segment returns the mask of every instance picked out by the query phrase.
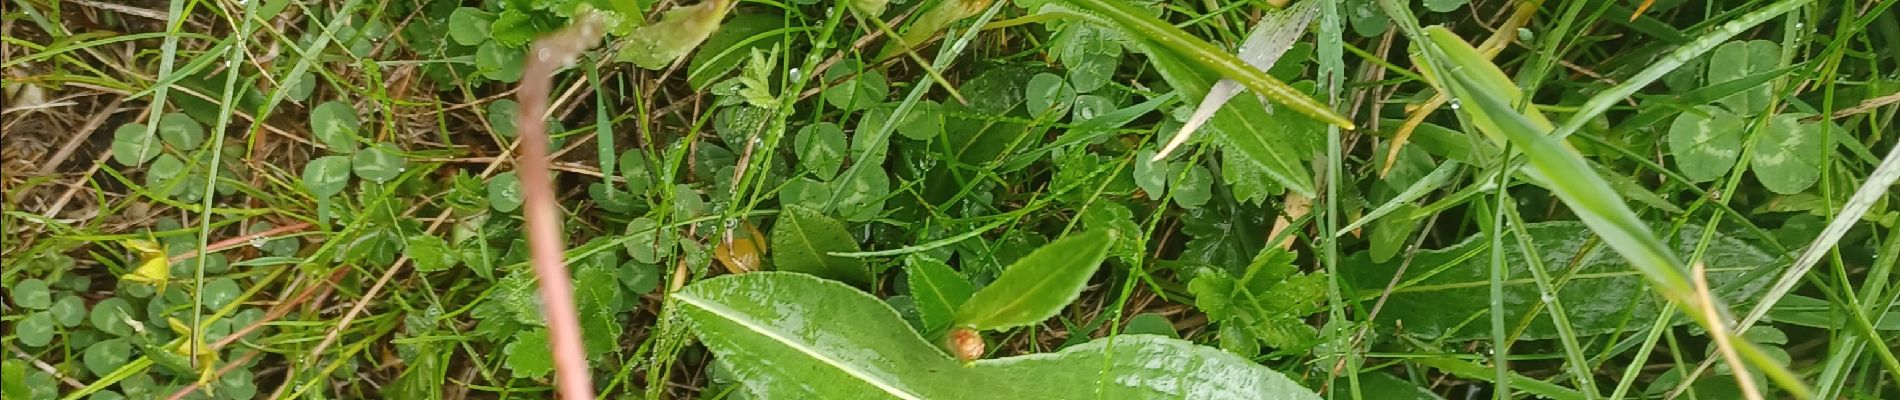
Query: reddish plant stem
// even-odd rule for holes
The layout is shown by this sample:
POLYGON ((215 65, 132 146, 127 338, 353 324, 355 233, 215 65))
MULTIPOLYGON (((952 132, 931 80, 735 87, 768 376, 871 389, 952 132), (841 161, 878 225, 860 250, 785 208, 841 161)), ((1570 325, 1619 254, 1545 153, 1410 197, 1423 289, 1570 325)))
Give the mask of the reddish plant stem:
POLYGON ((548 157, 548 138, 545 131, 547 109, 552 76, 557 67, 575 59, 584 50, 600 40, 598 19, 582 17, 573 26, 536 41, 529 50, 519 88, 516 121, 520 134, 518 170, 523 192, 523 208, 532 268, 538 279, 560 397, 569 400, 585 400, 594 398, 589 366, 585 359, 569 274, 563 260, 564 247, 560 212, 555 198, 548 157))

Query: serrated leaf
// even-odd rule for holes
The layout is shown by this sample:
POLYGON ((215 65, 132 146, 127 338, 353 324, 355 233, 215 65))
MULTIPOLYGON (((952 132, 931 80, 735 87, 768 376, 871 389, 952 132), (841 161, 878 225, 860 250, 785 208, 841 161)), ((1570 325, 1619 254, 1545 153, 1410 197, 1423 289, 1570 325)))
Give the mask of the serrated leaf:
POLYGON ((1775 114, 1770 124, 1755 135, 1755 153, 1750 160, 1750 168, 1762 186, 1776 193, 1785 194, 1799 193, 1814 185, 1819 179, 1829 152, 1833 151, 1835 142, 1823 139, 1820 122, 1802 122, 1810 114, 1800 113, 1775 114))
POLYGON ((912 257, 907 259, 907 279, 911 292, 911 297, 915 303, 926 333, 939 332, 950 327, 955 310, 972 295, 973 289, 969 281, 945 264, 937 260, 925 257, 912 257))
MULTIPOLYGON (((1766 40, 1731 41, 1718 47, 1713 51, 1708 64, 1708 82, 1712 85, 1742 79, 1751 75, 1774 70, 1781 59, 1781 50, 1779 44, 1766 40)), ((1721 104, 1737 114, 1746 116, 1758 114, 1765 110, 1771 100, 1771 86, 1765 83, 1760 85, 1717 100, 1721 104)))
POLYGON ((476 46, 488 40, 491 36, 491 26, 497 17, 493 14, 474 7, 459 7, 451 13, 446 24, 450 38, 459 44, 466 46, 476 46))
POLYGON ((358 152, 351 161, 351 165, 356 175, 366 180, 379 183, 385 183, 398 177, 405 169, 406 161, 394 145, 386 143, 378 143, 358 152))
POLYGON ((414 263, 416 270, 422 272, 429 272, 445 270, 459 263, 457 254, 451 250, 446 241, 439 237, 428 235, 413 235, 406 240, 405 253, 414 263))
POLYGON ((778 270, 800 272, 868 287, 874 279, 868 266, 858 259, 830 255, 831 252, 857 252, 861 248, 845 229, 842 223, 823 214, 816 210, 796 205, 791 205, 783 208, 770 236, 773 263, 778 270))
MULTIPOLYGON (((1480 339, 1489 336, 1488 324, 1463 324, 1470 317, 1489 308, 1489 240, 1475 235, 1447 248, 1421 251, 1411 257, 1411 264, 1375 322, 1379 329, 1424 338, 1458 341, 1480 339)), ((1571 268, 1580 268, 1557 295, 1576 334, 1585 336, 1644 329, 1654 318, 1627 318, 1631 315, 1655 315, 1662 305, 1643 284, 1644 280, 1624 259, 1611 252, 1597 251, 1594 257, 1581 259, 1592 233, 1583 223, 1565 221, 1529 224, 1525 227, 1542 264, 1553 276, 1571 268)), ((1777 259, 1740 240, 1718 233, 1702 260, 1709 266, 1708 279, 1717 296, 1734 302, 1750 298, 1767 283, 1759 277, 1747 280, 1748 274, 1762 268, 1778 268, 1777 259)), ((1528 269, 1531 264, 1518 245, 1506 245, 1504 264, 1511 269, 1506 273, 1513 278, 1504 285, 1505 321, 1515 326, 1541 297, 1528 269)), ((1404 258, 1382 263, 1370 263, 1363 254, 1356 254, 1343 261, 1340 275, 1365 298, 1377 297, 1404 258)), ((1540 315, 1528 325, 1519 340, 1540 340, 1558 337, 1548 315, 1540 315)), ((1703 234, 1698 226, 1688 225, 1671 240, 1684 255, 1693 251, 1703 234)), ((1672 323, 1687 323, 1686 319, 1676 319, 1672 323)))
POLYGON ((1055 315, 1080 295, 1081 291, 1106 257, 1115 237, 1111 231, 1095 230, 1058 239, 1013 262, 998 278, 972 296, 958 308, 954 320, 954 325, 979 330, 995 330, 1035 324, 1055 315))
POLYGON ((162 149, 159 142, 155 136, 147 132, 149 128, 146 124, 128 123, 119 127, 115 130, 111 147, 113 159, 123 166, 136 167, 157 157, 162 149))
POLYGON ((312 108, 309 115, 312 134, 332 152, 344 154, 354 153, 359 147, 359 131, 361 123, 352 107, 343 101, 333 100, 318 105, 312 108))
POLYGON ((963 367, 920 337, 884 302, 842 284, 799 274, 765 272, 723 276, 696 283, 675 294, 699 338, 751 394, 763 398, 1045 399, 1146 398, 1245 399, 1318 399, 1317 395, 1280 374, 1244 359, 1178 340, 1146 335, 1125 335, 1071 347, 1060 352, 981 361, 963 367), (984 389, 973 393, 973 385, 984 389))
POLYGON ((346 186, 351 175, 351 159, 345 156, 326 156, 311 161, 305 167, 303 173, 303 186, 310 192, 312 196, 320 199, 333 196, 341 192, 346 186))
POLYGON ((506 356, 506 365, 516 377, 525 377, 532 378, 545 376, 553 370, 553 363, 548 341, 548 333, 546 329, 535 329, 526 333, 515 336, 515 340, 506 345, 503 351, 506 356))
POLYGON ((1744 123, 1741 117, 1718 107, 1701 106, 1681 114, 1672 122, 1667 139, 1669 150, 1677 162, 1677 169, 1686 177, 1695 182, 1707 182, 1724 176, 1731 169, 1741 153, 1744 123))
POLYGON ((506 213, 516 211, 522 204, 522 189, 518 178, 513 170, 495 175, 489 181, 487 187, 487 197, 492 208, 496 211, 506 213))
POLYGON ((617 56, 616 61, 633 63, 640 68, 656 70, 665 67, 695 48, 711 34, 720 27, 720 23, 728 9, 724 0, 705 0, 693 5, 676 7, 664 13, 659 22, 638 28, 626 37, 632 41, 617 56))
POLYGON ((196 121, 186 114, 173 112, 163 115, 158 121, 158 134, 165 143, 176 149, 185 150, 197 149, 205 140, 205 129, 196 121))

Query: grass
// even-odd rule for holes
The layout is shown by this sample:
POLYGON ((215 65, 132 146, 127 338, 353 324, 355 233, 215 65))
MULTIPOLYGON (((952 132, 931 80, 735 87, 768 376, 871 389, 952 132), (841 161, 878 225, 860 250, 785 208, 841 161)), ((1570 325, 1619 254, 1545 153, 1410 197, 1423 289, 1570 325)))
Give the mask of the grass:
MULTIPOLYGON (((722 284, 742 256, 792 270, 776 249, 741 245, 744 225, 782 241, 781 208, 802 204, 842 227, 856 246, 822 255, 865 265, 874 279, 854 287, 888 304, 928 341, 944 339, 933 307, 958 308, 956 295, 913 296, 912 264, 941 261, 978 291, 1035 248, 1080 232, 1112 231, 1107 260, 1072 302, 1026 306, 1058 312, 1034 325, 980 332, 989 362, 1130 334, 1171 335, 1246 360, 1240 370, 1274 371, 1327 398, 1821 398, 1900 397, 1895 266, 1900 257, 1900 209, 1894 208, 1900 56, 1881 46, 1900 40, 1900 1, 1361 1, 1323 4, 1314 24, 1272 69, 1253 69, 1233 54, 1271 2, 1089 1, 732 2, 705 43, 648 31, 676 2, 514 1, 132 2, 9 0, 0 15, 6 103, 0 147, 0 281, 5 287, 0 384, 4 398, 547 398, 556 392, 550 342, 529 262, 514 152, 519 141, 518 82, 526 43, 589 13, 605 18, 609 39, 554 77, 548 110, 554 184, 589 374, 602 398, 744 398, 776 393, 725 347, 702 342, 704 291, 686 305, 674 294, 722 284), (1223 77, 1265 97, 1237 96, 1170 158, 1151 157, 1223 77), (693 50, 661 68, 642 69, 620 57, 649 45, 693 50), (933 7, 962 7, 939 33, 907 30, 933 7), (1710 107, 1734 119, 1734 130, 1709 131, 1692 122, 1710 107), (350 122, 310 111, 334 100, 356 114, 350 122), (186 117, 202 134, 166 120, 186 117)), ((850 333, 872 324, 814 313, 794 318, 850 333)))

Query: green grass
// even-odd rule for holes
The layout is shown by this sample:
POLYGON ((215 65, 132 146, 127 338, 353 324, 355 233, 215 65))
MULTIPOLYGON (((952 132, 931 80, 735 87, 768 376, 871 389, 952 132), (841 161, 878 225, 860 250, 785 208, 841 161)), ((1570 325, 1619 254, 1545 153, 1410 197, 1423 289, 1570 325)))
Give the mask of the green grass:
POLYGON ((1893 398, 1900 395, 1900 225, 1898 117, 1900 2, 1372 0, 1330 3, 1272 69, 1252 69, 1234 54, 1271 1, 973 0, 733 2, 705 42, 672 27, 705 23, 691 16, 659 23, 674 3, 566 0, 145 2, 11 0, 0 15, 7 106, 0 164, 1 398, 549 398, 557 391, 521 219, 514 98, 526 44, 587 12, 606 18, 609 39, 554 77, 550 120, 556 184, 590 372, 602 398, 803 398, 846 387, 928 397, 969 385, 1004 385, 995 394, 1087 397, 1100 374, 1174 377, 1187 389, 1242 381, 1276 387, 1269 397, 1384 398, 1893 398), (1222 78, 1246 87, 1169 158, 1151 157, 1222 78), (938 345, 962 334, 982 340, 981 359, 942 376, 854 360, 862 353, 959 368, 938 345), (817 275, 729 278, 741 263, 817 275), (658 68, 639 68, 630 52, 687 52, 658 68), (1100 265, 1069 266, 1069 248, 1107 249, 1100 265), (1140 368, 1163 361, 1200 363, 1206 375, 1140 368), (953 20, 936 29, 911 28, 935 6, 953 20), (729 240, 756 225, 764 250, 729 240), (772 383, 820 382, 819 393, 772 383))

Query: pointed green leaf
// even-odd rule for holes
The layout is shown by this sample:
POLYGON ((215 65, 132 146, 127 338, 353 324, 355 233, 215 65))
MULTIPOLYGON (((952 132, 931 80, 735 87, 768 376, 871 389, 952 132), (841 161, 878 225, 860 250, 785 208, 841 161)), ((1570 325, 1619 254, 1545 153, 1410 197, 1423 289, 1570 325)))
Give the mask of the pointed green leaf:
POLYGON ((994 281, 976 293, 958 309, 954 320, 956 325, 979 330, 994 330, 1035 324, 1055 315, 1079 296, 1082 289, 1104 260, 1114 239, 1110 230, 1097 230, 1070 236, 1050 242, 1014 262, 994 281))
POLYGON ((915 302, 927 333, 933 333, 951 326, 955 310, 971 296, 974 290, 969 281, 946 264, 934 259, 914 256, 908 259, 907 278, 912 297, 915 302))
POLYGON ((718 277, 690 285, 674 295, 699 338, 752 394, 759 398, 1038 399, 1101 399, 1189 398, 1198 399, 1319 399, 1314 393, 1282 375, 1243 358, 1179 340, 1147 335, 1127 335, 1097 340, 1053 353, 978 361, 966 366, 959 364, 909 328, 896 311, 878 299, 840 283, 800 274, 760 272, 718 277))
POLYGON ((1210 43, 1196 38, 1174 25, 1139 10, 1120 0, 1066 0, 1077 8, 1076 12, 1090 17, 1095 22, 1109 27, 1123 30, 1124 34, 1132 38, 1143 38, 1173 53, 1169 55, 1149 54, 1154 59, 1175 58, 1190 60, 1201 68, 1217 72, 1223 77, 1236 80, 1252 92, 1264 95, 1275 102, 1320 121, 1347 129, 1353 129, 1353 123, 1321 102, 1247 64, 1232 54, 1222 51, 1210 43))
POLYGON ((784 208, 772 231, 770 247, 774 264, 778 270, 800 272, 861 285, 868 286, 874 279, 868 266, 858 259, 835 256, 828 254, 834 252, 855 252, 860 249, 857 243, 846 230, 842 223, 815 210, 801 206, 793 205, 784 208))

